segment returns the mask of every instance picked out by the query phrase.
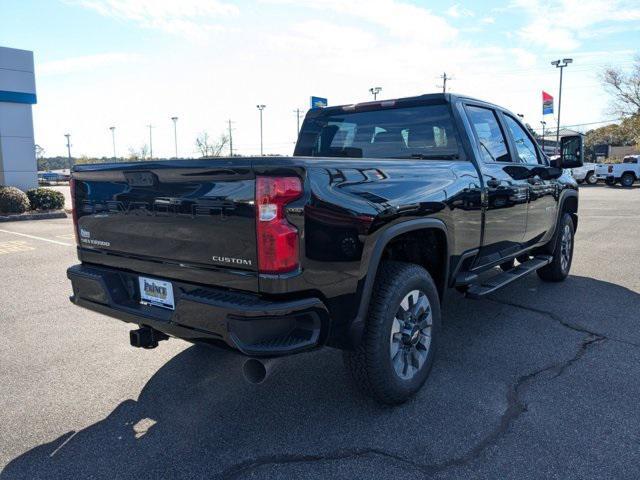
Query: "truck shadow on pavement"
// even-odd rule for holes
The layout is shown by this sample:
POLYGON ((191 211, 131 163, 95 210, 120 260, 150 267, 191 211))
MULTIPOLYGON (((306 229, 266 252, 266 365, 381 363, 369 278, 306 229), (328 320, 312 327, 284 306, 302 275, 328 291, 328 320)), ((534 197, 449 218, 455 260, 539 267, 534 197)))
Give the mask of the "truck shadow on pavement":
POLYGON ((526 411, 525 389, 548 371, 563 375, 591 348, 599 348, 591 338, 621 337, 640 343, 636 319, 625 320, 623 312, 640 312, 640 295, 621 286, 575 275, 560 285, 543 284, 534 275, 489 300, 471 301, 452 293, 445 304, 445 321, 439 356, 429 381, 416 398, 397 408, 380 407, 357 393, 348 381, 339 352, 328 349, 288 358, 263 386, 248 386, 241 376, 240 357, 220 350, 192 346, 169 360, 147 383, 137 399, 120 403, 104 420, 36 447, 11 461, 0 475, 1 480, 21 478, 175 478, 198 477, 222 478, 263 477, 371 478, 412 474, 444 474, 448 468, 462 468, 486 454, 487 448, 500 441, 526 411), (596 297, 602 302, 596 308, 584 309, 585 302, 596 297))

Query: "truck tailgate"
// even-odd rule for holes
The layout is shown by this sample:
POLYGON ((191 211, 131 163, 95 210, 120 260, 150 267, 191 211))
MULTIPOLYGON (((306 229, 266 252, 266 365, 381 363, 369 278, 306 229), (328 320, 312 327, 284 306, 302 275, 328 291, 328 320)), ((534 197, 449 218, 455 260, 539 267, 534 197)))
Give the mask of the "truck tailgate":
MULTIPOLYGON (((78 167, 74 173, 76 207, 78 218, 78 238, 82 249, 152 261, 170 262, 183 267, 243 270, 249 272, 256 272, 255 191, 255 179, 249 160, 206 160, 135 163, 88 166, 78 167)), ((92 254, 92 259, 100 257, 92 254)))

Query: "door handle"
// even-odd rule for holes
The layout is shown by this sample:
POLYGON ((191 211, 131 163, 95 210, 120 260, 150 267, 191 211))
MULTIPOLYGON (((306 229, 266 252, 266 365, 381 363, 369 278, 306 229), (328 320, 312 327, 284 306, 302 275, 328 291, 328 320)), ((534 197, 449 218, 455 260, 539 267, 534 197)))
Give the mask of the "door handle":
POLYGON ((490 178, 492 179, 487 180, 486 185, 491 188, 495 188, 499 187, 500 183, 500 181, 494 178, 490 178))

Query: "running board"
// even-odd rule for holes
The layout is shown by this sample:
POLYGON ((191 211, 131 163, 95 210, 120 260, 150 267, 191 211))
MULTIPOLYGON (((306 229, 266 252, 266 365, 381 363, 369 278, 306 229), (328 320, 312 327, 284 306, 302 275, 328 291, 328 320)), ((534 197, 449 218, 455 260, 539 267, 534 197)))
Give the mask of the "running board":
POLYGON ((518 265, 512 269, 489 278, 482 284, 471 284, 466 291, 466 297, 473 299, 478 299, 496 291, 507 285, 548 264, 552 261, 552 256, 548 255, 538 255, 530 260, 518 265))

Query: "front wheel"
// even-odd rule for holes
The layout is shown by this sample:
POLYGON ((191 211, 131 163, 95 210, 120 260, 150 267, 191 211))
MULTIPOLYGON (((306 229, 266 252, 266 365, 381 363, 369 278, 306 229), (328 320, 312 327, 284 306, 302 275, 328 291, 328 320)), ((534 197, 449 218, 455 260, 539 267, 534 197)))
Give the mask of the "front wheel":
POLYGON ((399 404, 407 400, 419 390, 426 380, 432 367, 440 328, 440 310, 438 293, 432 278, 425 269, 417 265, 399 262, 384 262, 379 269, 371 299, 366 326, 361 343, 355 351, 345 351, 343 357, 345 365, 357 386, 366 394, 379 402, 387 404, 399 404))
POLYGON ((589 172, 586 177, 585 180, 588 185, 593 185, 597 184, 598 180, 594 172, 589 172))
POLYGON ((568 276, 572 262, 574 242, 574 225, 570 214, 564 213, 561 219, 558 232, 555 238, 555 243, 552 262, 536 271, 541 280, 552 282, 558 282, 562 281, 568 276))

